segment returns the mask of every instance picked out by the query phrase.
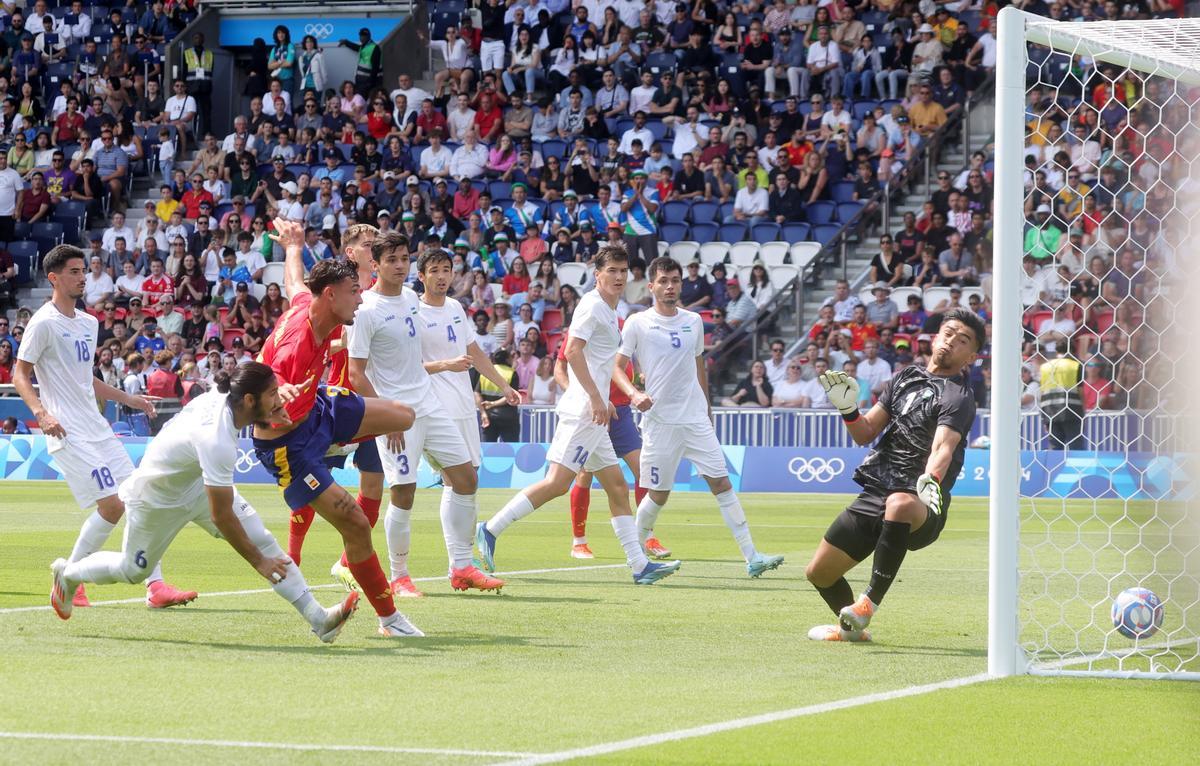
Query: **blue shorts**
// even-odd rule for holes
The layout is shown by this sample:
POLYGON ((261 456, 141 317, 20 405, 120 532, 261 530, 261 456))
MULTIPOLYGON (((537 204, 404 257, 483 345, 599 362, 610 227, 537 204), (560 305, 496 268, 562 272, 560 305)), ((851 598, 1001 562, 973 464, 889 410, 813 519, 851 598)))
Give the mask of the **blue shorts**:
MULTIPOLYGON (((361 442, 351 456, 353 465, 362 472, 382 473, 383 469, 381 460, 375 439, 368 439, 361 442)), ((347 455, 337 455, 326 458, 326 464, 331 468, 344 468, 347 455)))
POLYGON ((298 510, 309 504, 335 482, 326 461, 326 453, 332 445, 350 443, 357 433, 365 413, 365 402, 361 396, 345 388, 320 386, 312 408, 303 422, 287 434, 270 440, 254 439, 255 455, 276 480, 283 492, 285 501, 292 510, 298 510))
POLYGON ((620 458, 642 448, 642 437, 634 421, 631 405, 624 405, 615 408, 618 418, 609 422, 609 434, 615 454, 620 458))

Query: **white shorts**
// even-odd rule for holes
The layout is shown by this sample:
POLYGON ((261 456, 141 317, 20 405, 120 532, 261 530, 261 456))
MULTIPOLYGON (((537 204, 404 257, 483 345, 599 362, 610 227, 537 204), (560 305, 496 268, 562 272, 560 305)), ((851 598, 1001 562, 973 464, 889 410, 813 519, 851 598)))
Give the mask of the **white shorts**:
MULTIPOLYGON (((221 539, 221 534, 212 520, 209 501, 206 493, 194 499, 188 504, 176 507, 155 507, 144 504, 123 492, 122 498, 126 506, 126 526, 122 551, 125 557, 134 564, 134 568, 148 575, 160 560, 173 540, 188 523, 195 523, 216 538, 221 539)), ((254 515, 257 511, 234 489, 233 510, 239 521, 254 515)))
POLYGON ((462 436, 473 466, 478 469, 481 464, 481 432, 478 417, 473 415, 465 418, 455 418, 453 421, 462 436))
POLYGON ((640 460, 640 486, 646 489, 665 491, 671 490, 679 464, 685 458, 691 461, 699 475, 708 478, 726 477, 728 473, 724 454, 711 423, 665 424, 646 418, 642 425, 643 443, 640 460))
POLYGON ((481 72, 485 72, 495 70, 501 70, 505 68, 505 61, 506 47, 503 41, 484 41, 481 43, 480 56, 480 68, 481 72))
POLYGON ((472 457, 457 424, 451 418, 441 415, 418 416, 411 428, 404 432, 404 452, 394 453, 387 448, 387 437, 380 435, 376 439, 387 487, 416 483, 420 457, 424 456, 433 470, 438 473, 444 468, 470 463, 472 457))
POLYGON ((117 494, 119 485, 132 474, 134 468, 124 446, 115 435, 95 441, 76 439, 68 435, 62 442, 59 449, 51 453, 79 506, 86 510, 97 504, 99 500, 117 494))
POLYGON ((607 429, 589 420, 584 421, 559 418, 552 441, 546 456, 547 462, 560 464, 576 472, 583 470, 594 472, 619 463, 607 429))

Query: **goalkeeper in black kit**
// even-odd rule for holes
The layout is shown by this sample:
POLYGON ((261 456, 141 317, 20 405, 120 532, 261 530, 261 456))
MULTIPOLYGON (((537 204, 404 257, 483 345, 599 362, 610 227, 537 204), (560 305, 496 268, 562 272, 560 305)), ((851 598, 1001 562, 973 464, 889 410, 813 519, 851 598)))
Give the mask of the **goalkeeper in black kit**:
POLYGON ((932 344, 932 352, 926 367, 909 366, 898 373, 885 385, 876 404, 863 415, 858 411, 859 385, 843 372, 827 372, 819 378, 832 404, 839 409, 855 442, 862 446, 880 438, 853 476, 864 491, 831 523, 805 573, 837 617, 837 624, 814 627, 808 635, 812 640, 869 641, 867 627, 896 577, 907 551, 922 549, 935 541, 945 526, 952 488, 963 463, 966 441, 975 417, 974 397, 965 373, 985 342, 985 327, 978 315, 962 308, 947 311, 932 344), (866 591, 856 600, 844 574, 873 554, 871 577, 866 591))

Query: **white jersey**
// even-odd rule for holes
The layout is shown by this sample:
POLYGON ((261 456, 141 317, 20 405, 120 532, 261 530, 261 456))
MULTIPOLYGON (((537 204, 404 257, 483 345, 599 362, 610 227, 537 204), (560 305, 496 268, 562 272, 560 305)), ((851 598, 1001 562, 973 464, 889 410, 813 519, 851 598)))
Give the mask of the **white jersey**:
MULTIPOLYGON (((448 298, 440 308, 430 305, 423 301, 419 302, 419 329, 422 361, 427 362, 441 361, 466 355, 469 344, 476 340, 476 332, 459 301, 448 298)), ((452 419, 474 418, 477 412, 469 371, 457 372, 447 371, 430 375, 432 388, 443 411, 452 419)))
MULTIPOLYGON (((97 344, 98 320, 85 312, 75 311, 74 317, 66 317, 49 300, 35 312, 27 327, 17 355, 18 359, 34 365, 39 388, 39 396, 49 413, 57 419, 73 440, 97 442, 113 436, 111 428, 99 411, 94 390, 93 359, 97 344)), ((62 447, 62 440, 46 435, 49 452, 53 453, 62 447)))
POLYGON ((161 508, 191 507, 205 496, 205 487, 232 487, 237 456, 237 432, 226 395, 214 390, 199 396, 170 420, 148 445, 141 462, 122 488, 122 497, 137 498, 142 505, 161 508))
POLYGON ((367 359, 365 374, 379 397, 402 402, 413 408, 418 417, 435 413, 440 407, 432 395, 430 376, 424 369, 418 332, 419 314, 419 298, 412 289, 405 286, 399 296, 385 296, 374 290, 363 292, 363 301, 355 315, 354 324, 349 327, 348 353, 351 359, 367 359))
POLYGON ((704 353, 704 331, 701 316, 691 311, 680 308, 674 316, 667 317, 652 309, 634 314, 627 319, 624 325, 620 350, 621 355, 635 359, 645 378, 646 392, 654 402, 644 417, 664 423, 681 424, 708 422, 706 397, 699 384, 695 359, 704 353))
MULTIPOLYGON (((586 341, 584 349, 584 358, 591 376, 602 397, 607 397, 621 337, 616 312, 599 295, 596 290, 584 294, 576 309, 570 328, 570 338, 586 341)), ((577 419, 590 419, 592 413, 588 395, 577 380, 574 369, 568 364, 569 386, 557 404, 556 412, 560 418, 577 419)))

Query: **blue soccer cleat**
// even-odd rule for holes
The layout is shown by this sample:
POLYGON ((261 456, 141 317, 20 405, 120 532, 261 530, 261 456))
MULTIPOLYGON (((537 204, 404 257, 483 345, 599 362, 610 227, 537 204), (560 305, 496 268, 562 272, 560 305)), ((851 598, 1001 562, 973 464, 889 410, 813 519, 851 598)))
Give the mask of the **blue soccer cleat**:
POLYGON ((488 572, 495 572, 494 559, 496 536, 487 530, 486 523, 478 523, 475 540, 479 553, 479 567, 488 572))
POLYGON ((646 585, 653 584, 675 573, 681 567, 681 562, 677 560, 669 562, 661 563, 650 562, 640 573, 634 573, 633 578, 635 584, 642 585, 646 585))
POLYGON ((765 572, 776 569, 784 563, 784 555, 767 555, 760 553, 756 553, 754 557, 748 562, 746 566, 749 576, 753 578, 757 578, 765 572))

